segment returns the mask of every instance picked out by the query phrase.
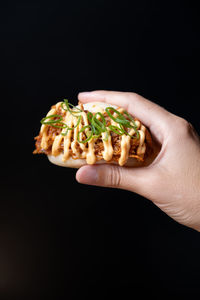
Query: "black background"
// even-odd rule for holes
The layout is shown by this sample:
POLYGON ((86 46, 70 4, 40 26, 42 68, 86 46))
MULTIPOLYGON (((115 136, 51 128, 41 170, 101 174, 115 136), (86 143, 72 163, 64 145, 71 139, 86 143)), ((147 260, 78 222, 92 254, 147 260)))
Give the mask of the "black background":
POLYGON ((42 299, 46 296, 56 299, 115 299, 118 295, 122 299, 139 299, 144 295, 153 295, 155 299, 171 298, 173 296, 190 297, 200 296, 200 237, 198 233, 175 222, 167 216, 146 199, 130 192, 111 189, 84 186, 77 183, 75 179, 76 170, 57 167, 49 163, 45 156, 33 156, 34 143, 33 138, 38 134, 41 119, 53 104, 65 98, 76 105, 78 92, 99 89, 134 91, 158 103, 174 113, 186 118, 199 130, 199 48, 198 8, 187 1, 139 1, 68 0, 64 1, 8 1, 1 5, 0 16, 1 50, 0 60, 1 92, 1 149, 2 153, 1 172, 0 227, 0 299, 14 299, 19 297, 29 299, 42 299))

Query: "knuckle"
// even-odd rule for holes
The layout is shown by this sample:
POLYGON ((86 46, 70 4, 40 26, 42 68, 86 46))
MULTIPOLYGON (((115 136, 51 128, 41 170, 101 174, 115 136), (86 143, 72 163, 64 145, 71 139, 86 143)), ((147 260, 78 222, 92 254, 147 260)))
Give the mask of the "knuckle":
POLYGON ((110 171, 108 175, 109 176, 108 181, 110 186, 113 187, 119 187, 121 184, 121 172, 119 167, 114 166, 110 166, 110 171))
POLYGON ((176 131, 177 131, 179 135, 183 136, 187 136, 191 134, 191 132, 193 129, 193 127, 191 123, 190 123, 185 119, 181 117, 177 117, 176 120, 176 131))
POLYGON ((190 130, 195 131, 194 127, 192 123, 188 122, 190 129, 190 130))
POLYGON ((181 117, 178 117, 179 124, 183 127, 187 127, 189 123, 187 120, 181 117))
POLYGON ((136 93, 132 92, 126 92, 124 93, 127 98, 128 99, 132 100, 134 96, 135 97, 139 97, 140 96, 136 93))

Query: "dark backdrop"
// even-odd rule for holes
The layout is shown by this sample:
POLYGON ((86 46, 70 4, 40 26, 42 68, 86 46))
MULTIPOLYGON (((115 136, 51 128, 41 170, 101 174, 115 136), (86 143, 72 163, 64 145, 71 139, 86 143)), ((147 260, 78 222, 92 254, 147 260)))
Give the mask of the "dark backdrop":
POLYGON ((118 190, 85 186, 78 184, 75 179, 75 170, 56 167, 48 162, 45 156, 33 156, 34 143, 33 139, 38 133, 40 126, 40 120, 53 104, 66 97, 75 105, 78 92, 96 89, 131 91, 137 92, 167 108, 174 113, 186 118, 199 130, 199 34, 198 23, 199 9, 186 1, 141 1, 68 0, 64 1, 8 1, 1 5, 0 16, 1 50, 0 60, 1 92, 1 144, 2 156, 1 165, 0 236, 0 299, 14 299, 19 297, 29 299, 44 299, 45 295, 57 299, 115 299, 118 295, 122 299, 137 299, 136 294, 152 296, 156 299, 173 296, 200 296, 200 237, 198 233, 173 221, 147 200, 133 193, 118 190))

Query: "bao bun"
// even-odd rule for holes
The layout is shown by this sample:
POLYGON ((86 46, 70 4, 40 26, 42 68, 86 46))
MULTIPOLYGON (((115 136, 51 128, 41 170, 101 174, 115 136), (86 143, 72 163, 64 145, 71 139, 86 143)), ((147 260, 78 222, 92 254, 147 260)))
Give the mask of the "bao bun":
MULTIPOLYGON (((70 157, 65 161, 63 161, 63 154, 59 154, 58 156, 48 155, 48 158, 50 162, 56 165, 64 167, 75 168, 79 168, 82 166, 87 164, 85 159, 74 159, 70 157)), ((145 161, 140 161, 135 158, 129 157, 125 165, 123 166, 128 167, 139 167, 148 165, 152 162, 155 157, 155 153, 152 152, 151 155, 147 155, 144 160, 145 161)), ((112 105, 102 102, 91 102, 89 103, 83 104, 84 110, 86 110, 92 112, 99 112, 103 113, 104 112, 106 107, 111 106, 115 108, 118 108, 114 105, 112 105)), ((103 159, 102 159, 98 161, 94 164, 115 164, 119 165, 116 161, 112 161, 112 160, 108 162, 103 159)))

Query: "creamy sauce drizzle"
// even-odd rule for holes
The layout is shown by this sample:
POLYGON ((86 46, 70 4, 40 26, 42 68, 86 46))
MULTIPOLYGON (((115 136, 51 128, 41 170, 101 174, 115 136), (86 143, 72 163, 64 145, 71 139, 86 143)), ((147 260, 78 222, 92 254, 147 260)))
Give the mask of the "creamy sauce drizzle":
MULTIPOLYGON (((77 139, 78 133, 82 127, 88 125, 88 120, 86 112, 82 112, 76 115, 82 115, 82 120, 77 127, 72 130, 68 130, 66 137, 60 134, 57 136, 55 138, 52 145, 52 155, 56 156, 60 154, 60 149, 62 142, 63 144, 64 151, 62 160, 65 161, 70 157, 71 150, 76 158, 86 159, 87 164, 94 164, 97 160, 95 153, 95 149, 94 145, 96 140, 95 138, 90 139, 87 143, 79 143, 77 139), (79 150, 78 143, 82 151, 81 153, 79 150)), ((131 146, 130 141, 131 137, 127 135, 123 134, 121 137, 121 154, 118 162, 120 166, 123 166, 126 162, 128 160, 130 147, 131 146)), ((105 142, 106 135, 106 131, 102 133, 102 139, 104 147, 102 154, 104 160, 109 161, 112 159, 114 150, 113 149, 111 137, 110 130, 107 126, 108 132, 108 138, 105 142)), ((139 145, 137 149, 137 155, 142 155, 146 152, 145 136, 145 132, 146 128, 139 121, 135 121, 139 134, 139 145)), ((42 134, 41 145, 41 149, 47 150, 49 137, 47 133, 48 129, 48 125, 43 124, 40 130, 40 134, 42 134)), ((77 123, 77 117, 74 116, 68 111, 62 121, 68 125, 72 129, 77 123)), ((63 102, 59 102, 48 112, 47 116, 51 115, 56 114, 57 110, 61 108, 61 103, 63 102)), ((83 140, 84 133, 82 131, 79 135, 79 139, 83 140)), ((134 135, 136 130, 132 129, 129 132, 130 135, 134 135)), ((111 120, 111 124, 119 127, 119 124, 111 120)), ((123 114, 123 109, 119 107, 118 111, 123 114)), ((62 129, 61 133, 65 133, 67 129, 62 129)), ((103 113, 102 108, 98 110, 103 113)), ((90 129, 86 128, 85 133, 90 129)), ((117 116, 114 112, 114 117, 118 117, 117 116)))

